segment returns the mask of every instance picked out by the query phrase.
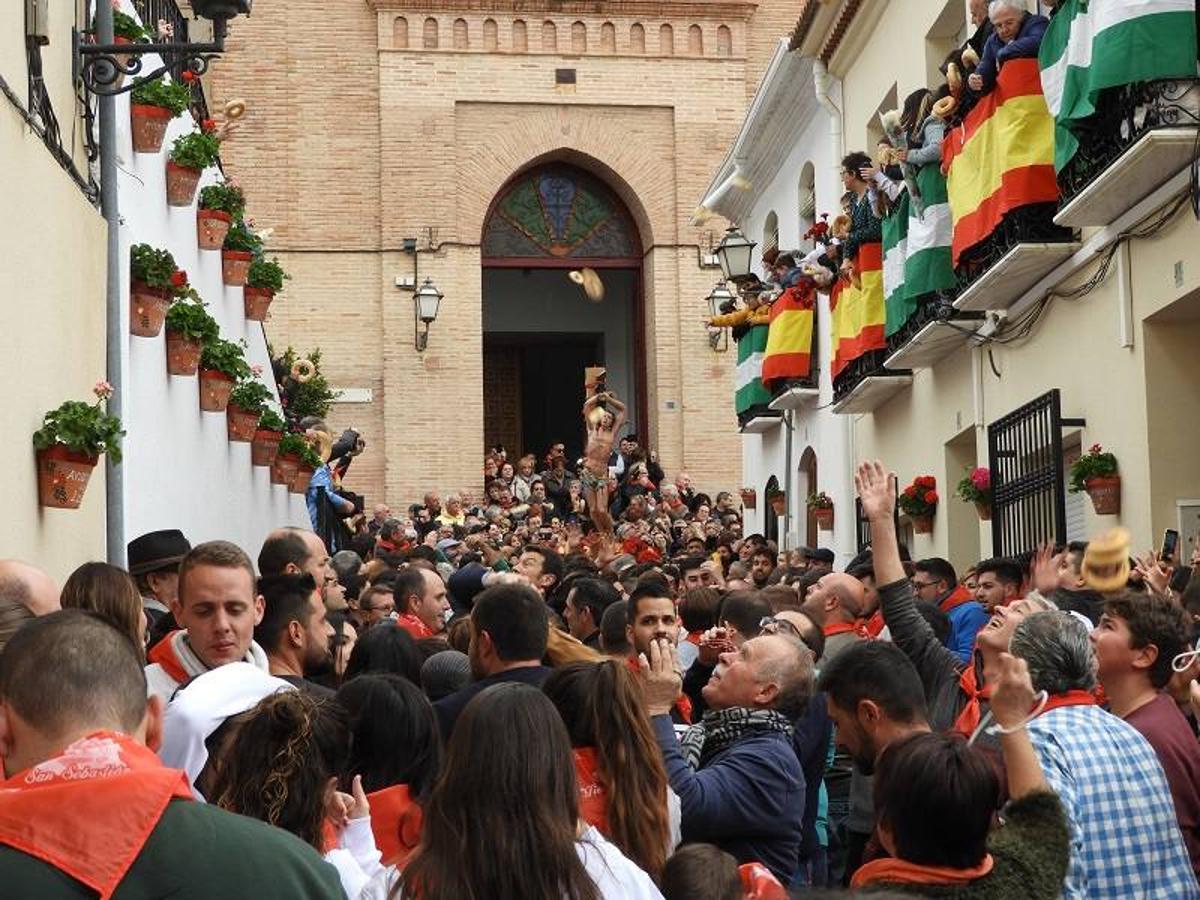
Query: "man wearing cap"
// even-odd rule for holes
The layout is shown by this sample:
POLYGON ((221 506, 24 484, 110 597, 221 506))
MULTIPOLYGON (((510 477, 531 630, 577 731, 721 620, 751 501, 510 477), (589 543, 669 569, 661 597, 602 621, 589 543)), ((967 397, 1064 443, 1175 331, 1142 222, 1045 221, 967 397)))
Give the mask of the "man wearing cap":
POLYGON ((396 625, 406 630, 414 639, 433 637, 445 630, 445 614, 450 608, 446 585, 437 573, 422 566, 410 565, 398 573, 393 586, 395 609, 399 614, 396 625))
POLYGON ((806 571, 809 573, 819 573, 824 574, 832 571, 835 560, 835 556, 832 550, 825 548, 817 548, 810 550, 806 550, 806 558, 808 563, 806 571))
POLYGON ((128 544, 127 553, 129 573, 134 577, 142 597, 143 608, 151 630, 164 618, 171 615, 171 608, 178 598, 178 569, 181 561, 191 549, 191 545, 181 531, 173 529, 150 532, 135 539, 128 544))
POLYGON ((438 541, 436 545, 436 550, 453 566, 457 567, 460 558, 463 552, 463 546, 462 542, 454 538, 445 538, 438 541))

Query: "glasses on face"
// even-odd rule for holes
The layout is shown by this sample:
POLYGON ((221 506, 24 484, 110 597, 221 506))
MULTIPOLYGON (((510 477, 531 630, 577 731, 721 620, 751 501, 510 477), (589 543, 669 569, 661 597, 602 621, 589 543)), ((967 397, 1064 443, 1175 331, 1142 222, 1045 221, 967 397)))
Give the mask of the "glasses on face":
POLYGON ((759 624, 763 633, 768 634, 783 634, 797 639, 803 641, 802 636, 797 628, 789 621, 771 616, 761 618, 759 624))
POLYGON ((385 617, 392 614, 395 610, 394 604, 388 604, 382 605, 364 607, 362 608, 364 612, 378 612, 385 617))
POLYGON ((914 578, 910 580, 914 590, 919 591, 936 586, 936 582, 918 580, 914 578))

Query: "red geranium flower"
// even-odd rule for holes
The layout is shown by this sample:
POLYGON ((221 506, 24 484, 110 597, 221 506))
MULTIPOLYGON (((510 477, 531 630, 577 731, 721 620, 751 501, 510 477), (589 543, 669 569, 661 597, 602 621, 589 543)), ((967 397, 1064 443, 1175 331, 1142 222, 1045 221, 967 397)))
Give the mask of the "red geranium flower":
POLYGON ((206 118, 201 123, 201 128, 203 132, 210 133, 216 130, 217 126, 216 120, 212 118, 206 118))
POLYGON ((925 502, 929 504, 936 504, 938 501, 938 496, 936 491, 931 490, 925 493, 924 498, 925 502))
POLYGON ((186 272, 182 270, 176 270, 171 277, 171 284, 176 287, 183 287, 187 285, 188 281, 186 272))
POLYGON ((190 83, 194 81, 197 76, 193 71, 189 70, 185 70, 181 75, 181 79, 183 82, 190 83))
POLYGON ((911 485, 906 487, 903 493, 907 497, 911 498, 916 496, 916 486, 911 485))

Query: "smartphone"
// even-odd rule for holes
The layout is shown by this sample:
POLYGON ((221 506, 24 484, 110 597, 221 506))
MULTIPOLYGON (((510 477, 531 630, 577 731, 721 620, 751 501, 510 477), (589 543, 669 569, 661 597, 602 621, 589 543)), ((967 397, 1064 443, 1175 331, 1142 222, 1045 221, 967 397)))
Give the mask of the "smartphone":
POLYGON ((1168 528, 1164 532, 1159 558, 1164 561, 1169 561, 1173 559, 1178 549, 1179 533, 1177 530, 1168 528))

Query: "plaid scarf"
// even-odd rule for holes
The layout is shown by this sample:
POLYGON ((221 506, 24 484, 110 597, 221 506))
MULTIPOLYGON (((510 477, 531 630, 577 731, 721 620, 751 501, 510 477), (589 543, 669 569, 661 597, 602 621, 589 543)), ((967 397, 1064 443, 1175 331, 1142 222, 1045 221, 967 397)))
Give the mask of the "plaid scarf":
POLYGON ((701 721, 687 729, 679 741, 688 764, 695 770, 701 769, 715 756, 746 736, 768 732, 791 733, 792 725, 783 715, 773 710, 735 707, 726 709, 706 711, 701 721))

